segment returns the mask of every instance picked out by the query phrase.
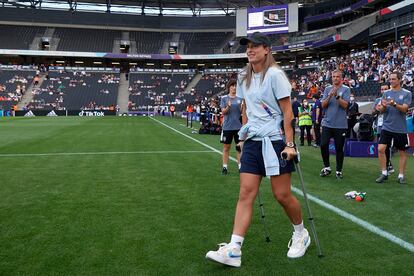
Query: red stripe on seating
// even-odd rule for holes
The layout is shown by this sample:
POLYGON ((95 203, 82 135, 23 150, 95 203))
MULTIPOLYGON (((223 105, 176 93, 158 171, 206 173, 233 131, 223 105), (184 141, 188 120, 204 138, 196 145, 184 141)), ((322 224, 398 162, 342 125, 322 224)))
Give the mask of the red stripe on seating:
POLYGON ((382 16, 388 14, 392 12, 392 10, 388 8, 383 8, 385 9, 380 10, 380 15, 382 16))

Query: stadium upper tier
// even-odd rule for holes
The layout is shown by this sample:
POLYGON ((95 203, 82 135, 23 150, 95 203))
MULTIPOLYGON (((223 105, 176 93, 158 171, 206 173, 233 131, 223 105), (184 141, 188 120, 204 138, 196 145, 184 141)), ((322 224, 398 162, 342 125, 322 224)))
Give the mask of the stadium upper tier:
POLYGON ((169 49, 170 43, 176 43, 177 46, 176 51, 181 54, 213 54, 222 51, 229 40, 234 38, 234 33, 230 32, 207 32, 203 33, 191 32, 178 33, 180 32, 146 32, 91 29, 59 28, 49 28, 26 26, 16 26, 0 25, 0 37, 9 39, 0 39, 0 49, 12 49, 39 50, 42 46, 42 41, 48 40, 50 50, 82 52, 91 52, 120 53, 121 49, 121 45, 128 45, 128 53, 135 54, 167 54, 169 49))

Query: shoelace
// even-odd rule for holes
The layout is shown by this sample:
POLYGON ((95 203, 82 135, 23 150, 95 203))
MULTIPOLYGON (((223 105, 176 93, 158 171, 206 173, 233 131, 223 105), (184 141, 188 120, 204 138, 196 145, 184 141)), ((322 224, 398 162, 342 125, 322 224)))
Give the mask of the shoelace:
POLYGON ((219 248, 218 251, 220 251, 220 252, 224 250, 224 248, 229 244, 225 243, 220 243, 218 244, 219 248))
POLYGON ((295 247, 299 244, 301 243, 302 239, 302 237, 298 235, 295 235, 295 233, 293 233, 291 238, 288 243, 288 248, 295 247))

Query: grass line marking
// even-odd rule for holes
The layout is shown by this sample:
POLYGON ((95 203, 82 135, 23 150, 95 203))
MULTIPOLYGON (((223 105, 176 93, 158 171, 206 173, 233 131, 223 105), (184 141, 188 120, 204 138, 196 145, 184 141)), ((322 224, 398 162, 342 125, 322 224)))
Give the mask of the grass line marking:
POLYGON ((200 153, 211 153, 214 151, 208 150, 201 150, 197 151, 128 151, 124 152, 120 151, 112 152, 75 152, 47 153, 24 153, 18 154, 20 153, 12 154, 0 154, 0 157, 24 157, 47 156, 59 156, 82 155, 110 155, 133 154, 177 154, 200 153))

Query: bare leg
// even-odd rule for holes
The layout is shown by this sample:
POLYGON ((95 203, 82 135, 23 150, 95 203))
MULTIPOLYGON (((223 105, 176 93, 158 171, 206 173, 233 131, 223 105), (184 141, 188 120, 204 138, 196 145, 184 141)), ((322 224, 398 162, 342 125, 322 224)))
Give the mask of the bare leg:
POLYGON ((400 153, 399 166, 399 172, 400 174, 404 174, 405 169, 406 165, 407 157, 407 153, 405 151, 401 150, 398 152, 400 153))
MULTIPOLYGON (((378 144, 378 160, 379 158, 380 167, 382 171, 387 170, 386 158, 385 151, 387 149, 387 145, 385 144, 378 144)), ((400 160, 401 162, 401 159, 400 160)))
POLYGON ((222 160, 223 164, 228 164, 229 156, 229 155, 231 144, 223 144, 223 156, 222 160))
POLYGON ((233 230, 233 234, 235 234, 244 237, 247 231, 250 224, 253 210, 253 206, 256 196, 258 192, 262 176, 253 174, 245 173, 240 173, 240 190, 239 197, 237 205, 233 230))
POLYGON ((290 220, 292 224, 297 225, 301 223, 302 221, 301 207, 297 199, 292 195, 291 190, 291 174, 284 174, 277 176, 272 176, 271 181, 272 191, 274 196, 284 209, 290 220))

